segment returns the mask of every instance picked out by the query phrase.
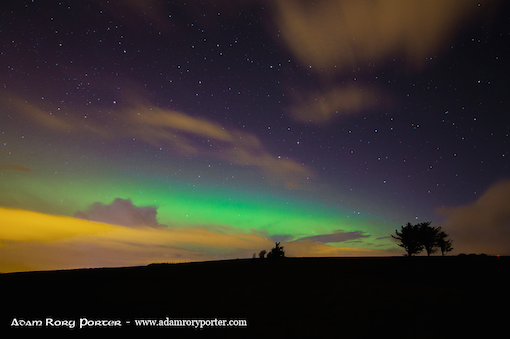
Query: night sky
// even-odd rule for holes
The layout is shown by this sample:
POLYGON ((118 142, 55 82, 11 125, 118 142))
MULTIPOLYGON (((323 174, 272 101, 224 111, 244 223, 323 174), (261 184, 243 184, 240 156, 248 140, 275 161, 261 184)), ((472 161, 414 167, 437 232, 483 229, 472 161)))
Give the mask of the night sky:
POLYGON ((403 224, 430 221, 450 235, 454 249, 450 254, 475 253, 510 255, 510 135, 510 6, 508 2, 459 0, 287 1, 49 1, 2 1, 0 28, 0 272, 48 269, 138 265, 154 263, 246 258, 281 241, 287 256, 399 256, 405 253, 390 236, 403 224))

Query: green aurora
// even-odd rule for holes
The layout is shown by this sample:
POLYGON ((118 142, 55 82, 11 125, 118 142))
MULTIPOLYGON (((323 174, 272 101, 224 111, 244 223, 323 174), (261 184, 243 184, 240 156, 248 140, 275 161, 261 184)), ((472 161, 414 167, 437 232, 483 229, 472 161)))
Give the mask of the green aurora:
MULTIPOLYGON (((93 204, 98 202, 107 205, 117 198, 128 199, 136 206, 157 206, 157 221, 168 226, 213 228, 229 227, 245 233, 256 233, 268 237, 283 237, 288 241, 306 237, 333 233, 337 231, 351 232, 363 230, 363 234, 372 235, 356 243, 356 247, 371 248, 370 243, 374 238, 388 236, 383 226, 384 221, 366 217, 310 199, 300 199, 285 195, 272 195, 264 194, 259 191, 200 185, 147 176, 143 178, 114 175, 106 170, 100 176, 94 177, 86 173, 48 173, 39 174, 14 171, 4 171, 2 183, 3 197, 2 206, 13 207, 61 215, 72 216, 78 211, 85 211, 93 204)), ((378 244, 391 248, 395 244, 388 240, 378 244)), ((304 192, 300 192, 295 196, 302 196, 304 192)))

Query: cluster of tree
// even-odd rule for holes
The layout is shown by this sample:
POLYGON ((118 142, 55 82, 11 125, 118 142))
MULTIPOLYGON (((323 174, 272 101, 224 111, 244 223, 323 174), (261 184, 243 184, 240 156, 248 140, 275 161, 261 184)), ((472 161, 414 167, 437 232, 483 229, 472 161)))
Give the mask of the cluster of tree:
POLYGON ((440 249, 443 256, 444 254, 453 250, 452 244, 452 240, 448 239, 448 234, 442 231, 440 227, 436 227, 430 226, 431 222, 425 222, 419 224, 413 225, 409 223, 405 226, 401 226, 401 232, 396 231, 396 235, 392 235, 392 237, 400 242, 398 245, 404 248, 408 256, 410 256, 419 253, 425 249, 428 256, 440 249))
POLYGON ((285 253, 283 249, 283 246, 280 245, 280 242, 276 242, 275 245, 275 247, 269 252, 265 251, 267 250, 262 250, 259 254, 259 258, 263 259, 265 258, 267 252, 267 258, 270 259, 277 259, 285 257, 285 253))

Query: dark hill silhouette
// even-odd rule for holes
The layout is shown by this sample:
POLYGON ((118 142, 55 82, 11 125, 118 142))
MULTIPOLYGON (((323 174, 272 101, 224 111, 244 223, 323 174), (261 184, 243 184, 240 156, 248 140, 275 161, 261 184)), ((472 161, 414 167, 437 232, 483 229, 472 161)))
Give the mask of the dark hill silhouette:
MULTIPOLYGON (((248 328, 206 328, 202 329, 150 328, 168 337, 184 331, 188 334, 209 336, 217 331, 239 337, 266 337, 276 333, 288 337, 326 333, 332 329, 335 336, 343 337, 388 334, 399 337, 428 338, 445 334, 478 333, 484 337, 490 337, 505 325, 508 310, 502 306, 510 302, 506 282, 509 261, 508 257, 464 257, 325 258, 284 258, 279 261, 250 259, 174 264, 154 264, 138 267, 89 269, 0 274, 0 286, 3 293, 0 332, 8 331, 43 333, 46 329, 11 328, 12 319, 44 319, 48 317, 63 319, 117 319, 131 322, 138 318, 173 319, 247 319, 248 328)), ((131 323, 123 325, 122 329, 96 329, 96 331, 148 331, 131 323)), ((76 328, 64 331, 88 332, 92 330, 76 328)))

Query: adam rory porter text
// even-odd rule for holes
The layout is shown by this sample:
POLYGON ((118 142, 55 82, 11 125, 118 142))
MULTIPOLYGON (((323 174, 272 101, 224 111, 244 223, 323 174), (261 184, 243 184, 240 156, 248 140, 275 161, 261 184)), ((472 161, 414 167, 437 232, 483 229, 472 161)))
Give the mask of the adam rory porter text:
POLYGON ((48 317, 43 320, 39 319, 34 319, 30 320, 24 319, 13 318, 10 324, 11 328, 64 328, 73 329, 77 327, 77 324, 79 329, 86 328, 107 328, 122 327, 122 323, 121 320, 114 320, 104 319, 100 320, 94 319, 81 318, 77 321, 73 319, 56 319, 48 317))

